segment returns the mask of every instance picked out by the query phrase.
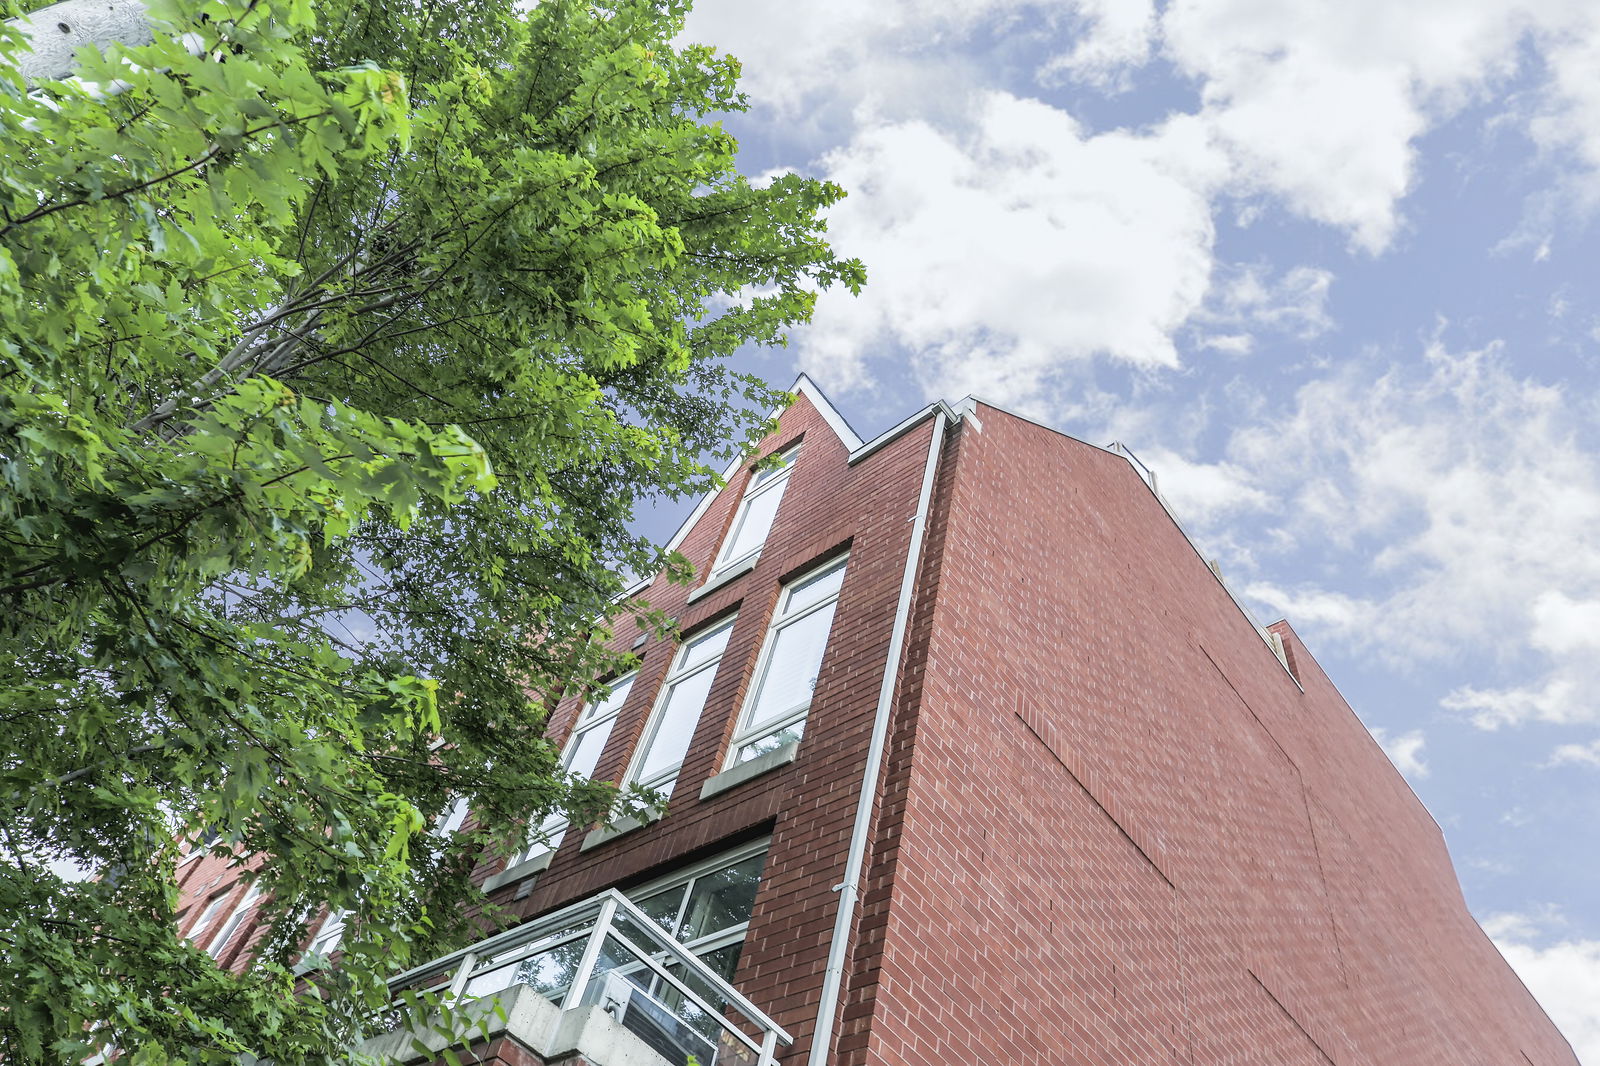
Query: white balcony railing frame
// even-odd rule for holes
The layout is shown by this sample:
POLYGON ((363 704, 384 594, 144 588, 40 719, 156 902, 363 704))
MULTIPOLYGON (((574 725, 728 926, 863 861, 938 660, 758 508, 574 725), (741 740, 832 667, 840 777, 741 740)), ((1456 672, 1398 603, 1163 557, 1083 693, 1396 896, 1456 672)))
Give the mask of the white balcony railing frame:
POLYGON ((473 976, 497 970, 519 960, 514 949, 527 944, 530 958, 580 940, 586 940, 579 962, 559 1005, 563 1013, 582 1006, 608 937, 644 967, 666 982, 711 1019, 719 1019, 721 1028, 757 1056, 757 1066, 777 1066, 776 1047, 792 1045, 792 1037, 730 984, 669 934, 618 890, 610 889, 400 974, 389 981, 392 990, 425 985, 450 972, 447 996, 460 1000, 473 976), (683 968, 683 973, 712 988, 761 1033, 760 1041, 753 1040, 668 968, 674 962, 683 968), (646 932, 653 945, 638 945, 617 928, 619 916, 646 932))

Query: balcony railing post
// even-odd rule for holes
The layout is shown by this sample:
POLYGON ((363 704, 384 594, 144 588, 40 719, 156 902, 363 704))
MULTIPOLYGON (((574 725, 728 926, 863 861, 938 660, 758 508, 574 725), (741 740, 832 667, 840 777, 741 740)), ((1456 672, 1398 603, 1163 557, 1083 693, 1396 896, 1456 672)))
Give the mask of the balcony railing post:
POLYGON ((605 938, 609 935, 617 907, 615 893, 608 893, 601 902, 594 930, 585 946, 577 970, 564 998, 561 1007, 563 1013, 574 1009, 579 1003, 593 975, 605 938))
POLYGON ((758 1066, 777 1066, 775 1055, 776 1046, 778 1035, 774 1029, 766 1028, 763 1033, 763 1037, 758 1066))
POLYGON ((451 1001, 459 1000, 463 995, 472 971, 477 962, 477 954, 468 951, 462 958, 461 965, 452 979, 448 989, 448 996, 451 1001))

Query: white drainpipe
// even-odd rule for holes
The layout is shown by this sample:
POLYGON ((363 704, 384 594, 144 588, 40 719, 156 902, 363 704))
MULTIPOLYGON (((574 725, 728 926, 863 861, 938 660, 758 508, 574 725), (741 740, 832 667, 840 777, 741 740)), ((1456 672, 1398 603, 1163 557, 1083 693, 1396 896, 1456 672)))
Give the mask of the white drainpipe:
POLYGON ((902 656, 935 478, 947 421, 946 410, 942 404, 935 409, 935 421, 893 624, 844 875, 836 889, 840 896, 808 1066, 826 1066, 832 1041, 832 1032, 842 991, 849 935, 854 919, 869 840, 870 823, 891 722, 895 684, 902 656))

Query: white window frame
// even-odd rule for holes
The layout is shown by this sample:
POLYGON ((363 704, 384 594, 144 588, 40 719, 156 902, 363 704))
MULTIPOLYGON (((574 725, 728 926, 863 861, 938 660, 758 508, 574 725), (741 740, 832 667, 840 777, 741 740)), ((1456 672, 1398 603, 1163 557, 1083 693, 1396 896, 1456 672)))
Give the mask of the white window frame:
POLYGON ((199 914, 194 923, 185 935, 185 939, 191 943, 196 942, 209 928, 226 903, 231 893, 226 892, 209 900, 199 914))
POLYGON ((317 932, 310 942, 305 953, 307 957, 317 956, 326 957, 341 946, 349 911, 342 909, 331 909, 320 925, 317 932))
MULTIPOLYGON (((664 782, 669 786, 665 790, 668 796, 682 770, 683 760, 669 768, 657 771, 648 778, 641 777, 640 773, 658 736, 671 697, 678 684, 708 671, 715 675, 727 653, 727 644, 713 658, 686 668, 683 664, 692 649, 698 642, 719 632, 729 631, 729 640, 737 616, 729 616, 696 632, 684 640, 674 656, 674 665, 662 683, 644 731, 632 757, 623 780, 624 784, 636 784, 645 788, 659 789, 664 782)), ((707 705, 703 701, 694 718, 697 729, 707 705)))
POLYGON ((206 948, 206 952, 214 959, 219 959, 225 951, 262 895, 259 885, 251 882, 249 888, 206 948))
MULTIPOLYGON (((843 589, 843 577, 839 590, 828 597, 795 612, 786 613, 786 604, 792 592, 805 583, 836 568, 847 568, 849 555, 846 551, 784 583, 760 652, 750 686, 739 716, 739 722, 731 742, 725 769, 741 763, 740 754, 743 748, 755 741, 804 721, 809 717, 812 700, 812 693, 778 716, 755 725, 750 720, 759 702, 771 664, 772 656, 781 631, 798 621, 826 609, 835 609, 843 589)), ((827 660, 828 648, 826 643, 819 669, 827 660)), ((832 625, 830 621, 829 638, 831 644, 832 625)))
POLYGON ((457 795, 451 804, 442 814, 438 822, 432 827, 431 832, 437 838, 446 839, 454 835, 463 826, 470 812, 466 795, 457 795))
POLYGON ((751 475, 734 517, 724 537, 721 548, 708 577, 713 578, 730 569, 758 558, 771 532, 771 524, 759 544, 735 557, 731 555, 753 502, 769 493, 776 493, 772 521, 775 524, 783 493, 804 442, 798 441, 788 447, 773 453, 781 458, 783 465, 776 470, 755 470, 751 475))
MULTIPOLYGON (((631 694, 631 685, 638 682, 639 670, 631 670, 605 683, 608 690, 613 693, 618 685, 625 683, 630 685, 629 694, 603 714, 587 720, 583 717, 594 704, 593 698, 587 699, 580 705, 575 725, 565 744, 561 761, 563 775, 567 771, 584 735, 602 726, 612 728, 631 694)), ((548 816, 539 830, 546 840, 528 840, 524 848, 509 858, 506 865, 507 870, 557 849, 570 825, 570 820, 562 814, 548 816)), ((602 746, 601 757, 609 740, 609 731, 606 742, 602 746)))
MULTIPOLYGON (((742 863, 757 855, 765 855, 761 881, 767 877, 766 863, 770 860, 771 836, 758 838, 695 863, 675 869, 661 876, 631 888, 622 889, 623 894, 635 903, 674 888, 684 889, 671 930, 665 934, 675 937, 684 918, 687 905, 693 894, 693 882, 704 876, 742 863)), ((692 941, 679 943, 700 958, 745 940, 750 921, 748 917, 743 921, 714 931, 692 941)), ((488 960, 494 967, 491 973, 500 973, 500 967, 512 965, 527 957, 543 953, 536 943, 512 949, 488 960)), ((623 976, 644 973, 648 967, 636 962, 620 967, 616 972, 623 976)), ((649 995, 657 995, 658 979, 646 973, 647 980, 641 985, 649 995)), ((558 1001, 567 989, 568 985, 555 985, 545 993, 558 1001)), ((466 987, 466 995, 471 996, 479 993, 470 982, 466 987)), ((654 957, 664 963, 669 961, 659 954, 654 957)), ((757 899, 761 890, 758 882, 757 899)))
MULTIPOLYGON (((639 886, 622 890, 629 900, 637 902, 679 886, 686 887, 670 935, 675 937, 684 918, 685 908, 693 894, 692 883, 701 877, 739 864, 758 854, 767 854, 770 861, 771 837, 763 837, 662 876, 639 886)), ((693 941, 683 942, 683 946, 699 957, 745 939, 749 924, 747 920, 700 937, 693 941)), ((763 864, 762 881, 766 879, 767 869, 763 864)))
POLYGON ((221 835, 215 830, 207 830, 198 838, 189 842, 187 851, 177 865, 181 867, 210 852, 210 845, 221 835))

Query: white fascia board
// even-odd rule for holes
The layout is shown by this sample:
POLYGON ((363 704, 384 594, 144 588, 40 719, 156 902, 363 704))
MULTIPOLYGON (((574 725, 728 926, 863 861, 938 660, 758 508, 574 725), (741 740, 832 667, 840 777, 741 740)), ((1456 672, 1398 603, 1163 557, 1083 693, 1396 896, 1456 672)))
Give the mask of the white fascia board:
MULTIPOLYGON (((802 372, 788 391, 807 396, 849 452, 859 448, 863 442, 818 386, 802 372)), ((720 488, 704 495, 693 510, 665 545, 665 550, 674 551, 681 545, 697 522, 703 517, 720 490, 720 488)), ((746 460, 741 456, 731 462, 720 476, 725 485, 746 460)), ((769 417, 778 418, 785 408, 774 408, 769 417)))
POLYGON ((858 434, 853 430, 824 393, 806 374, 801 373, 789 391, 807 396, 844 445, 847 451, 853 451, 860 448, 863 443, 858 434))
POLYGON ((848 464, 853 465, 884 447, 931 417, 937 412, 943 412, 949 421, 953 423, 961 421, 964 415, 941 399, 918 411, 873 439, 861 445, 852 451, 848 458, 848 464))
MULTIPOLYGON (((953 422, 960 421, 973 402, 970 397, 954 407, 942 401, 937 401, 918 411, 870 441, 863 442, 824 393, 806 374, 801 373, 789 392, 806 395, 849 452, 848 463, 853 465, 890 443, 941 410, 953 422)), ((664 547, 668 551, 677 550, 694 526, 709 509, 719 490, 704 495, 664 547)), ((741 458, 733 461, 722 474, 722 482, 727 483, 745 460, 741 458)), ((632 596, 654 581, 654 576, 635 586, 626 595, 632 596)), ((771 417, 778 417, 784 409, 774 409, 771 417)))

